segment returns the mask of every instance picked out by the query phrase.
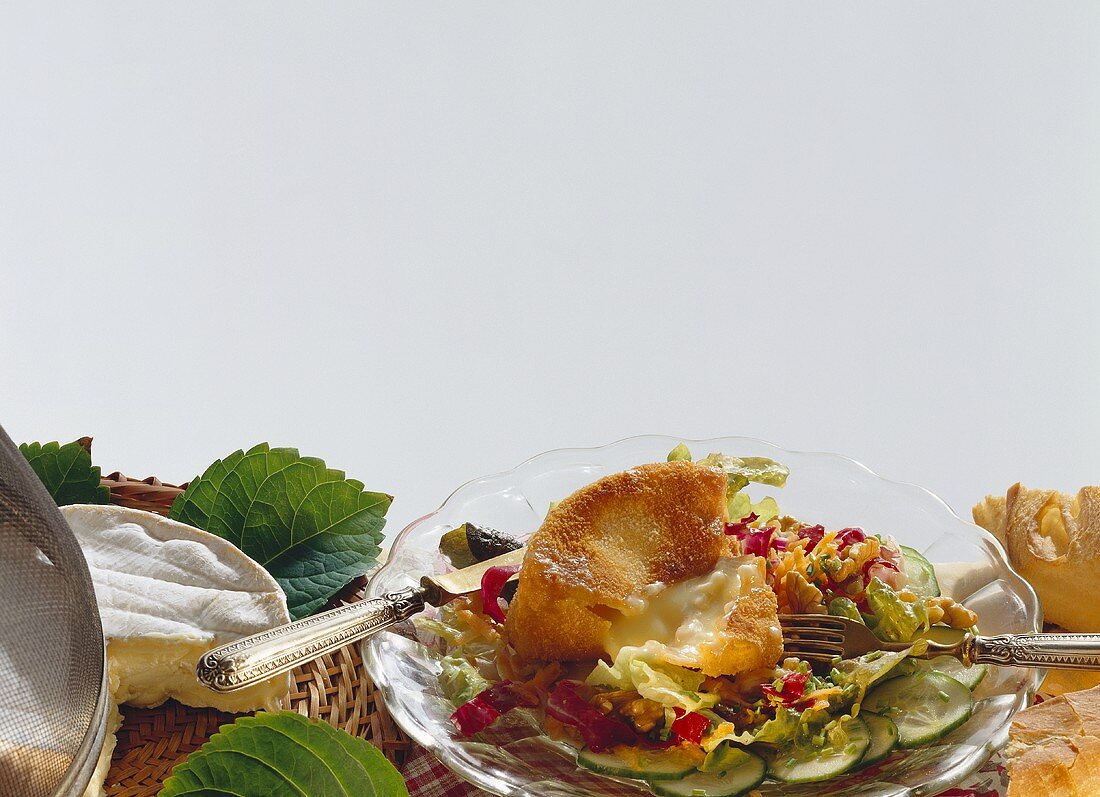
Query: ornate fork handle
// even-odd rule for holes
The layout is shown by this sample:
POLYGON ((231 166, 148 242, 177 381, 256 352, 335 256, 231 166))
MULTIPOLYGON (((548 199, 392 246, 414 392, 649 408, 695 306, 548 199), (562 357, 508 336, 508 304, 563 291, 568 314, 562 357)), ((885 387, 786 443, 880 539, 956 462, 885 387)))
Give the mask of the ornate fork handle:
POLYGON ((982 636, 967 636, 963 643, 963 658, 971 663, 989 663, 1008 666, 1028 666, 1070 669, 1100 670, 1100 634, 1021 634, 1017 635, 982 636))
POLYGON ((198 681, 214 691, 229 692, 248 687, 290 670, 302 663, 391 626, 423 610, 425 603, 423 589, 409 588, 378 598, 344 606, 220 646, 206 653, 195 668, 198 681))

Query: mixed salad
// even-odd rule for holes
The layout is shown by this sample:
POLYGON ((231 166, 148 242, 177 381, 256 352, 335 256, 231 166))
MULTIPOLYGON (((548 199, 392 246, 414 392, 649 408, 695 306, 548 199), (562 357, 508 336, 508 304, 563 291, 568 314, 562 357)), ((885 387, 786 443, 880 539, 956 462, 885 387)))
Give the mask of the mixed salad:
MULTIPOLYGON (((487 572, 481 594, 443 606, 437 617, 417 619, 419 628, 435 636, 441 652, 442 687, 456 707, 451 721, 464 736, 482 733, 510 710, 531 709, 549 735, 575 745, 578 765, 602 774, 645 780, 655 794, 691 797, 734 797, 756 788, 766 777, 791 784, 827 780, 884 759, 897 747, 914 747, 937 740, 970 718, 973 690, 985 675, 985 667, 968 667, 950 656, 926 660, 927 641, 954 642, 977 623, 976 614, 939 591, 935 570, 925 557, 888 536, 853 527, 835 529, 783 515, 771 496, 754 503, 743 489, 752 481, 782 487, 789 472, 777 462, 712 454, 699 462, 725 469, 728 477, 726 534, 739 555, 760 557, 781 613, 835 614, 866 625, 882 640, 907 644, 902 652, 877 652, 815 668, 800 659, 786 656, 773 666, 716 678, 660 659, 649 646, 623 647, 615 658, 582 665, 523 661, 501 634, 513 571, 487 572)), ((463 538, 479 554, 494 555, 521 543, 468 524, 445 539, 452 555, 463 538)), ((690 459, 690 451, 679 445, 668 459, 690 459)))

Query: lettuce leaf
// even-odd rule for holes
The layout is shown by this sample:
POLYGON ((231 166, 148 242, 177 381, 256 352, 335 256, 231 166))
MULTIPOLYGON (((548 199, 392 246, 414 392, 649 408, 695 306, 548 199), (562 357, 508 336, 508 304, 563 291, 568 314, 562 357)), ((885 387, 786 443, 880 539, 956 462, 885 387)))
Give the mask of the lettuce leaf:
POLYGON ((875 651, 853 659, 838 661, 829 678, 837 685, 846 688, 846 705, 850 699, 851 706, 850 716, 857 716, 863 699, 871 687, 883 680, 908 657, 922 654, 927 648, 927 640, 919 640, 905 650, 897 652, 875 651))
POLYGON ((408 797, 407 786, 399 773, 377 748, 365 740, 323 722, 309 719, 290 711, 242 716, 234 722, 223 726, 208 742, 175 767, 159 793, 159 797, 184 797, 188 795, 235 795, 239 797, 347 797, 350 793, 362 797, 408 797))
POLYGON ((752 514, 757 515, 757 525, 764 525, 779 515, 779 509, 777 502, 771 497, 766 497, 754 504, 746 493, 739 491, 727 498, 727 515, 731 522, 736 522, 752 514))
POLYGON ((833 599, 828 605, 828 614, 835 616, 844 617, 855 621, 864 624, 863 618, 859 611, 858 606, 849 598, 841 596, 833 599))
POLYGON ((87 503, 96 504, 106 504, 110 502, 110 491, 108 487, 101 485, 101 469, 92 464, 90 452, 91 437, 62 445, 57 442, 40 443, 36 442, 21 444, 19 449, 58 506, 87 503))
POLYGON ((319 459, 301 456, 294 448, 271 448, 264 442, 247 451, 239 450, 214 463, 175 500, 168 516, 225 538, 265 567, 284 589, 292 618, 300 619, 322 608, 349 582, 367 572, 377 560, 386 513, 393 499, 389 495, 365 491, 363 483, 346 478, 343 471, 330 469, 319 459))
POLYGON ((874 631, 882 640, 896 642, 911 642, 918 633, 929 629, 929 624, 926 606, 920 599, 909 604, 902 600, 894 590, 879 578, 872 578, 866 589, 866 598, 873 615, 879 621, 872 626, 874 631))
POLYGON ((447 655, 440 660, 441 672, 439 680, 446 697, 457 706, 464 704, 485 690, 489 688, 490 683, 473 664, 461 656, 453 655, 447 655))
POLYGON ((754 741, 781 745, 787 743, 792 742, 797 738, 801 725, 801 713, 785 707, 777 707, 775 717, 766 721, 753 735, 754 741))
MULTIPOLYGON (((734 522, 754 512, 763 523, 778 516, 778 504, 769 496, 754 505, 748 496, 739 492, 751 482, 783 487, 789 475, 789 468, 766 457, 737 457, 714 452, 696 462, 703 465, 722 468, 727 473, 727 506, 729 519, 734 522)), ((692 461, 692 455, 685 443, 679 443, 667 456, 668 461, 692 461)))
POLYGON ((726 472, 730 490, 735 492, 753 482, 780 487, 784 486, 790 472, 787 467, 769 458, 763 457, 739 457, 717 453, 712 453, 697 462, 698 464, 719 467, 726 472))
POLYGON ((691 461, 692 457, 689 449, 685 444, 681 442, 668 454, 667 461, 671 462, 678 461, 691 461))
POLYGON ((679 707, 689 712, 715 705, 719 696, 698 691, 705 679, 703 674, 686 668, 660 661, 654 647, 648 645, 639 647, 625 646, 618 653, 612 665, 600 660, 585 681, 591 686, 606 686, 621 690, 634 689, 643 697, 669 707, 679 707))

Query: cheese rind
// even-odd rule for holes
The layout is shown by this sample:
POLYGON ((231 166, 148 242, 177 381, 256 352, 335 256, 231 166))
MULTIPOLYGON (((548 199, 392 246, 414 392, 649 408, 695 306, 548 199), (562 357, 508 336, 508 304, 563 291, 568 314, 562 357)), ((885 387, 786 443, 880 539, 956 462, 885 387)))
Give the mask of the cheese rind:
MULTIPOLYGON (((271 575, 227 540, 197 529, 142 510, 96 505, 73 505, 60 508, 86 556, 96 594, 105 638, 110 691, 114 703, 153 707, 171 698, 190 706, 209 707, 232 713, 277 708, 290 689, 291 675, 280 675, 252 687, 222 695, 199 684, 194 669, 202 654, 219 645, 290 622, 284 592, 271 575)), ((121 717, 115 712, 100 764, 85 796, 100 795, 121 717)))

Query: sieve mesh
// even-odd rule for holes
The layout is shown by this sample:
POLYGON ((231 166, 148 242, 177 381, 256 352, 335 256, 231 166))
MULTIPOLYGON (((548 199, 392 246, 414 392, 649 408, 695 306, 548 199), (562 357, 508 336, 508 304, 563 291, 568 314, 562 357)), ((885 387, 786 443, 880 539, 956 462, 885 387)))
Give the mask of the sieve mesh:
POLYGON ((81 794, 102 746, 106 706, 104 679, 105 660, 102 631, 88 568, 76 540, 47 492, 7 434, 0 427, 0 794, 32 797, 81 794))

